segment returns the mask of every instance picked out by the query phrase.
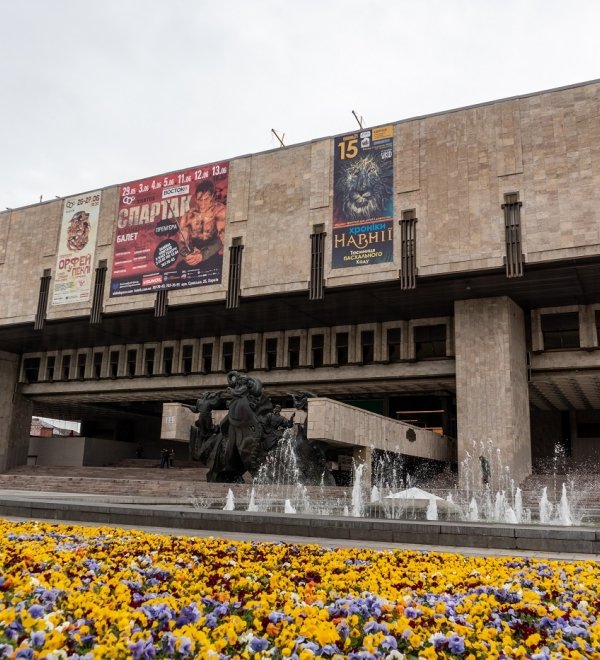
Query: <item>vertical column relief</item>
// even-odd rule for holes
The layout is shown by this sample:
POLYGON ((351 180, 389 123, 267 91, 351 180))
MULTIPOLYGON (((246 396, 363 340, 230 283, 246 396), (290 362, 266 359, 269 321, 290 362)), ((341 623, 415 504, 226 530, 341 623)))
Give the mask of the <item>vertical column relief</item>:
POLYGON ((329 207, 330 197, 331 164, 332 156, 332 141, 328 139, 313 143, 311 146, 311 172, 309 209, 313 209, 329 207))
POLYGON ((5 264, 7 242, 11 219, 12 217, 12 210, 8 210, 0 213, 0 264, 5 264))
POLYGON ((394 185, 395 193, 403 193, 415 191, 420 189, 420 146, 421 142, 420 133, 421 121, 412 121, 394 125, 394 185))
POLYGON ((228 209, 227 214, 229 223, 247 221, 249 216, 250 179, 252 166, 252 156, 231 161, 230 166, 230 185, 228 193, 227 206, 228 209))
POLYGON ((495 129, 495 142, 491 143, 496 155, 497 165, 497 177, 523 173, 522 139, 521 134, 520 101, 516 100, 512 102, 505 102, 498 105, 495 129))

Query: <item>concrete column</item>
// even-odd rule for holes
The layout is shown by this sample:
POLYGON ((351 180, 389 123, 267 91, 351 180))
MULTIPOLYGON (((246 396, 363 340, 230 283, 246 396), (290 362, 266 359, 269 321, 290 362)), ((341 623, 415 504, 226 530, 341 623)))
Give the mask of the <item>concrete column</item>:
POLYGON ((20 394, 17 387, 19 364, 19 356, 0 351, 0 473, 14 466, 26 464, 29 444, 32 410, 32 403, 20 394))
POLYGON ((588 305, 581 305, 579 308, 580 334, 580 347, 589 350, 598 346, 597 332, 595 322, 595 311, 588 305))
POLYGON ((531 444, 524 313, 509 297, 494 298, 462 301, 455 302, 455 331, 459 482, 462 488, 479 488, 483 480, 479 457, 484 456, 488 459, 491 469, 490 485, 493 490, 510 488, 511 478, 516 485, 531 473, 531 444))

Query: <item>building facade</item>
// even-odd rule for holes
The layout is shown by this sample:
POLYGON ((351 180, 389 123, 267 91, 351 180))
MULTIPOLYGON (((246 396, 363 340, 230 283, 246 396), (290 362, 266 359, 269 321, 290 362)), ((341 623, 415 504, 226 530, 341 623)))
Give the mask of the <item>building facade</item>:
POLYGON ((468 107, 201 166, 0 213, 0 470, 26 462, 31 414, 82 420, 81 435, 133 442, 160 434, 161 403, 193 400, 199 392, 224 388, 226 371, 237 368, 260 378, 271 395, 285 403, 290 391, 307 390, 455 437, 459 475, 470 457, 493 454, 518 481, 563 453, 579 463, 600 457, 600 81, 468 107))

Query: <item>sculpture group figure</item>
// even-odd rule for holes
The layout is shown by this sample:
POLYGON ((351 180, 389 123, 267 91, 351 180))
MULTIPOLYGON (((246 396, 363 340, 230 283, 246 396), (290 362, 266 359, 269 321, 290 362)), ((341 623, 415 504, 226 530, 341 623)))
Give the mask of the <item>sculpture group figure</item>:
MULTIPOLYGON (((194 406, 185 406, 197 413, 198 417, 190 431, 190 458, 204 463, 208 467, 207 482, 242 482, 244 473, 256 476, 261 466, 270 454, 276 453, 285 431, 296 426, 295 451, 302 483, 319 483, 334 484, 333 477, 326 467, 325 454, 319 444, 308 441, 306 417, 303 424, 294 424, 295 412, 289 420, 281 414, 281 406, 272 404, 270 397, 263 392, 263 386, 260 380, 235 371, 227 373, 227 390, 202 394, 194 406), (227 397, 228 412, 218 426, 213 425, 212 412, 222 406, 227 397)), ((295 409, 307 412, 307 399, 314 395, 306 392, 292 394, 295 409)))

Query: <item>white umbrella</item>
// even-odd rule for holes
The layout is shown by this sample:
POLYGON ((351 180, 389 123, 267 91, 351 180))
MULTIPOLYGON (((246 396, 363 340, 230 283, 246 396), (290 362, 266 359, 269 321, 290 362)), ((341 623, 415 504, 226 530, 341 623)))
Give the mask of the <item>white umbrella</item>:
POLYGON ((459 506, 453 502, 416 487, 412 487, 395 493, 391 493, 383 498, 385 507, 385 500, 393 500, 393 502, 389 502, 392 508, 431 510, 443 511, 449 513, 460 513, 461 510, 459 506))

